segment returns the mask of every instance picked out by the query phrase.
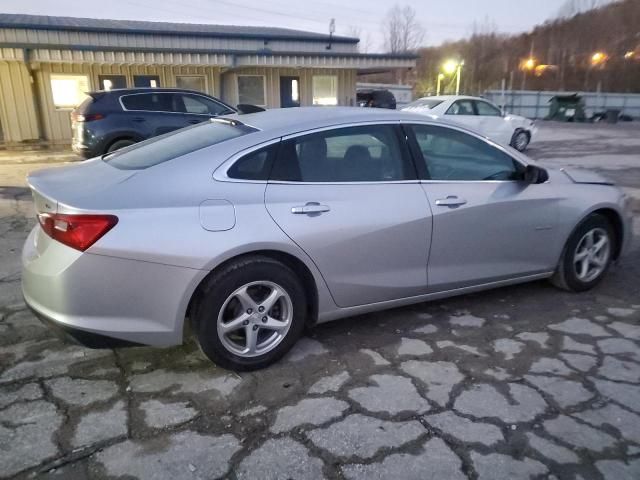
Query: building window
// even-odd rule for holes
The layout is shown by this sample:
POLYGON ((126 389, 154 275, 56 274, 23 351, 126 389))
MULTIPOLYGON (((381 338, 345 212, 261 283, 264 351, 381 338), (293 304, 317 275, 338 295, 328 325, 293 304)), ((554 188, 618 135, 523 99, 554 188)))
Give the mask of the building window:
POLYGON ((176 75, 176 87, 178 88, 197 91, 202 92, 206 92, 205 76, 197 75, 176 75))
POLYGON ((123 75, 99 75, 99 88, 103 90, 122 89, 126 88, 126 77, 123 75))
POLYGON ((90 91, 89 83, 89 79, 87 75, 73 75, 53 74, 50 78, 53 102, 56 108, 65 109, 71 109, 76 107, 82 103, 86 97, 86 92, 90 91))
POLYGON ((337 76, 329 75, 322 75, 320 76, 313 76, 312 86, 313 98, 313 105, 337 105, 338 101, 337 76))
POLYGON ((146 88, 144 87, 156 88, 160 87, 160 83, 159 76, 155 75, 133 75, 134 82, 134 86, 138 88, 146 88))
POLYGON ((259 106, 266 106, 265 77, 261 75, 237 75, 238 93, 239 104, 249 104, 259 106))

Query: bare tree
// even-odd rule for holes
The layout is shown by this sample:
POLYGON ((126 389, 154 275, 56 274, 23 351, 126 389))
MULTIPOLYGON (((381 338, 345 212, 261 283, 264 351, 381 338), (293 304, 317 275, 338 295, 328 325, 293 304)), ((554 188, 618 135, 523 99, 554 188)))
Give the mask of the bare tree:
POLYGON ((619 0, 566 0, 558 12, 558 18, 570 18, 578 14, 601 7, 619 0))
POLYGON ((416 20, 416 12, 410 5, 401 6, 397 4, 389 10, 383 23, 384 39, 384 47, 387 52, 392 53, 404 53, 414 51, 420 47, 424 37, 425 32, 421 24, 416 20))
POLYGON ((360 53, 368 53, 371 48, 371 39, 369 34, 363 34, 363 31, 361 27, 350 25, 347 30, 346 34, 350 37, 358 38, 360 41, 357 48, 360 53))

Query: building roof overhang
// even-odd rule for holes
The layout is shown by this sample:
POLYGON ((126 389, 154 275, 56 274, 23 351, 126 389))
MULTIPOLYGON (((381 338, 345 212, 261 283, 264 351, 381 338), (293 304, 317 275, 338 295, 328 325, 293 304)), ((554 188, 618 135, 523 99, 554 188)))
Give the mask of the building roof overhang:
POLYGON ((312 52, 230 51, 223 50, 217 51, 204 50, 192 51, 178 51, 166 49, 154 49, 122 48, 115 50, 90 47, 77 47, 71 48, 59 46, 44 48, 40 45, 0 45, 0 61, 20 61, 34 63, 64 63, 118 65, 155 65, 178 66, 216 66, 228 68, 255 67, 322 68, 333 68, 356 69, 362 71, 372 71, 397 68, 412 68, 416 66, 416 56, 405 54, 371 54, 327 52, 318 53, 312 52))

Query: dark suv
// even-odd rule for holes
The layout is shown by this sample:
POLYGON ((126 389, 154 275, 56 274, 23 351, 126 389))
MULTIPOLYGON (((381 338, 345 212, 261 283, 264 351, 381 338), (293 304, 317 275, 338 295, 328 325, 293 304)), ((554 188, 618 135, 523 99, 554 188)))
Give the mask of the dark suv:
POLYGON ((138 88, 136 89, 121 89, 88 93, 89 97, 73 111, 71 116, 73 137, 72 144, 73 151, 84 158, 95 157, 152 137, 208 120, 213 117, 237 112, 234 108, 211 96, 195 91, 165 88, 138 88))

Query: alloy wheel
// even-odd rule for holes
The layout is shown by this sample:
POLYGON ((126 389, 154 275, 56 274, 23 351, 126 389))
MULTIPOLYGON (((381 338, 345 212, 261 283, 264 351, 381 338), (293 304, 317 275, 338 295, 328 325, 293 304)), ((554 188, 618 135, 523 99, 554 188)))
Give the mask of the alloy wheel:
POLYGON ((573 263, 576 275, 581 282, 588 283, 598 278, 604 271, 607 267, 610 258, 611 250, 611 244, 608 233, 604 228, 593 228, 586 233, 578 243, 574 255, 573 263))
POLYGON ((219 312, 217 323, 217 332, 220 340, 226 349, 238 356, 245 357, 253 357, 262 355, 274 349, 285 337, 291 326, 293 315, 293 307, 291 298, 284 288, 275 283, 267 281, 258 281, 245 284, 228 296, 219 312))

